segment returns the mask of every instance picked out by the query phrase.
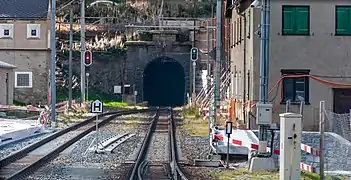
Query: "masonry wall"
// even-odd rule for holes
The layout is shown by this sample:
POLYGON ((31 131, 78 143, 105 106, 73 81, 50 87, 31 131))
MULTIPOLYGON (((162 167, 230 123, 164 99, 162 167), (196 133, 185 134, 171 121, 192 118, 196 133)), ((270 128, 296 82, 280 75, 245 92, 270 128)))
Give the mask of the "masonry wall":
POLYGON ((143 101, 143 73, 148 63, 160 57, 164 57, 165 56, 173 59, 178 62, 183 66, 185 72, 186 78, 185 76, 186 82, 186 91, 189 92, 189 53, 192 45, 186 42, 184 43, 175 42, 169 43, 163 51, 162 47, 157 45, 157 43, 151 42, 137 42, 135 43, 131 42, 127 44, 128 48, 127 55, 126 73, 125 80, 125 84, 135 85, 135 89, 138 93, 136 98, 137 102, 143 101))
MULTIPOLYGON (((20 101, 22 102, 34 104, 39 103, 47 103, 48 85, 48 78, 49 78, 47 69, 49 65, 48 62, 50 59, 50 51, 34 51, 28 50, 24 51, 16 50, 18 51, 10 50, 0 50, 0 60, 15 65, 17 68, 13 71, 18 72, 32 72, 33 75, 32 80, 32 88, 14 88, 14 100, 20 101)), ((13 82, 16 77, 13 77, 13 82)))
MULTIPOLYGON (((334 77, 339 76, 351 76, 350 72, 350 53, 348 53, 351 47, 351 36, 335 36, 335 5, 351 5, 351 2, 347 2, 342 0, 330 1, 297 1, 285 3, 283 1, 271 1, 270 38, 269 73, 269 90, 281 78, 281 69, 310 69, 310 74, 334 77), (282 36, 282 5, 310 5, 310 36, 282 36)), ((332 87, 314 80, 310 78, 309 91, 309 95, 310 103, 304 107, 304 117, 303 122, 305 131, 318 128, 318 110, 320 100, 326 101, 328 110, 332 109, 333 97, 332 87)), ((252 74, 250 83, 252 96, 250 95, 252 101, 257 102, 259 95, 259 65, 260 39, 254 34, 258 29, 260 22, 260 9, 256 9, 248 8, 251 12, 251 31, 253 38, 247 46, 247 56, 250 60, 248 62, 252 70, 252 74)), ((280 91, 273 90, 268 99, 275 99, 272 104, 276 107, 273 115, 275 124, 279 122, 279 113, 285 112, 285 105, 280 105, 281 97, 280 91)), ((243 57, 243 48, 241 44, 232 49, 232 68, 238 71, 243 69, 242 59, 243 57)), ((334 78, 326 80, 343 83, 351 83, 350 78, 334 78)), ((298 112, 299 105, 292 105, 292 111, 298 112)), ((233 20, 239 16, 233 12, 233 20)), ((243 89, 242 85, 239 89, 243 89)))
MULTIPOLYGON (((281 36, 282 20, 281 6, 285 3, 281 1, 276 1, 272 3, 271 20, 270 73, 269 78, 271 87, 277 81, 281 75, 280 69, 310 69, 310 74, 328 76, 351 76, 350 60, 351 56, 348 52, 351 50, 351 36, 335 36, 335 4, 351 5, 351 2, 340 0, 335 1, 316 1, 312 3, 304 1, 289 2, 290 5, 310 5, 310 36, 281 36)), ((333 97, 332 87, 314 80, 310 78, 309 92, 310 96, 310 104, 305 106, 304 117, 304 127, 309 128, 318 128, 318 110, 320 100, 326 100, 328 110, 332 107, 333 97)), ((345 83, 351 83, 350 79, 333 78, 326 80, 345 83)), ((283 106, 279 106, 274 116, 277 121, 279 113, 285 111, 283 106)), ((276 104, 281 99, 278 94, 276 104)), ((295 106, 295 112, 299 106, 295 106)))

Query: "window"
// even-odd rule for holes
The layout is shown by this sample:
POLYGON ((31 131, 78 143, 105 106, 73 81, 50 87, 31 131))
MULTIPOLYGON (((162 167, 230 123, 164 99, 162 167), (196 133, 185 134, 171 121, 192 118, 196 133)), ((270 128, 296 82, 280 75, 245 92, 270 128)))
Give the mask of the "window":
POLYGON ((335 24, 335 35, 351 35, 351 6, 336 6, 335 12, 336 10, 335 19, 336 17, 335 24))
POLYGON ((11 38, 13 37, 12 33, 13 35, 13 25, 11 24, 0 24, 0 38, 11 38))
POLYGON ((40 24, 27 24, 27 38, 40 38, 40 24))
POLYGON ((15 87, 18 88, 32 88, 32 72, 15 72, 15 87))
POLYGON ((4 34, 3 32, 4 36, 9 36, 10 34, 10 33, 8 29, 4 29, 4 34))
MULTIPOLYGON (((309 102, 309 79, 308 75, 303 77, 287 77, 283 79, 283 89, 282 94, 283 102, 281 103, 287 103, 285 102, 289 100, 292 103, 298 103, 304 100, 307 105, 309 102)), ((304 75, 309 74, 309 70, 281 70, 282 75, 304 75)))
POLYGON ((32 29, 31 32, 31 36, 37 36, 37 31, 34 29, 32 29))
POLYGON ((283 6, 282 9, 282 35, 309 35, 310 33, 310 7, 308 6, 283 6))
POLYGON ((233 29, 232 27, 233 33, 233 42, 232 46, 236 47, 235 46, 236 40, 236 21, 234 21, 233 24, 233 29))

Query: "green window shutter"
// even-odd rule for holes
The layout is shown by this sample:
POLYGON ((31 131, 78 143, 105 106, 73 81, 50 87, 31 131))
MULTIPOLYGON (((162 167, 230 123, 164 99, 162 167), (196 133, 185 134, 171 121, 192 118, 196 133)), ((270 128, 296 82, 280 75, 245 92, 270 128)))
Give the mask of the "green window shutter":
POLYGON ((309 33, 310 26, 309 21, 309 8, 307 7, 296 7, 295 12, 295 16, 296 30, 296 34, 308 35, 309 33))
POLYGON ((336 10, 336 34, 339 35, 347 35, 351 34, 350 24, 350 16, 351 8, 347 7, 337 7, 336 10))
POLYGON ((295 29, 294 24, 294 7, 283 7, 283 34, 289 35, 290 34, 294 34, 295 29))

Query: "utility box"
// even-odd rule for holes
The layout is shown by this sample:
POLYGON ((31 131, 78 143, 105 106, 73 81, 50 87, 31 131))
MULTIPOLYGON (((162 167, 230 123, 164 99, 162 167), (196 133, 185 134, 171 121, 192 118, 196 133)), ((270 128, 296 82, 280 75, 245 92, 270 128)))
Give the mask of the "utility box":
POLYGON ((270 125, 272 122, 272 104, 266 104, 258 103, 257 106, 256 119, 256 123, 259 125, 270 125))
POLYGON ((288 180, 286 179, 295 180, 300 180, 300 172, 301 150, 301 121, 302 115, 293 113, 284 113, 280 115, 280 171, 280 180, 288 180))

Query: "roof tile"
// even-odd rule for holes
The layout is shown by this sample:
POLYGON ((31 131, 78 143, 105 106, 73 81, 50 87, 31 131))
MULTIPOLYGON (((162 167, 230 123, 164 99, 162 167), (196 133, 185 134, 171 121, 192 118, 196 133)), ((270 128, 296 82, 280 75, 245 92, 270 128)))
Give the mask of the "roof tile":
POLYGON ((20 19, 24 19, 28 18, 29 19, 42 18, 46 18, 47 16, 49 4, 49 0, 0 0, 0 20, 1 18, 20 19))

